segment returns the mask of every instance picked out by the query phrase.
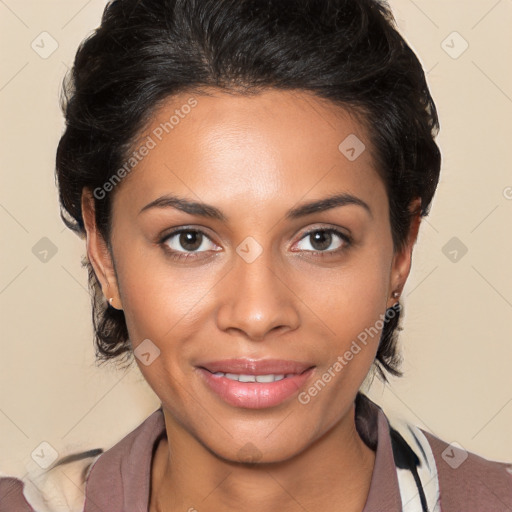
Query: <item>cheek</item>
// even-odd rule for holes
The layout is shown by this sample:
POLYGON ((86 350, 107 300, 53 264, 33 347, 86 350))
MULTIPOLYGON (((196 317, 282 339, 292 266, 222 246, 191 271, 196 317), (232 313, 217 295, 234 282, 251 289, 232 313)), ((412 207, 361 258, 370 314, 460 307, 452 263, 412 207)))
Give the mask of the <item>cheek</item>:
POLYGON ((141 246, 138 250, 123 253, 121 247, 117 271, 121 297, 130 336, 136 346, 138 340, 148 338, 157 340, 172 339, 173 331, 180 330, 181 333, 187 325, 193 324, 198 311, 205 302, 205 291, 214 286, 214 276, 199 267, 179 268, 168 261, 163 250, 141 246))
MULTIPOLYGON (((344 304, 345 310, 352 318, 349 324, 353 335, 356 336, 365 329, 374 326, 380 315, 384 313, 386 308, 389 277, 389 273, 380 261, 373 261, 367 266, 361 266, 353 274, 348 275, 344 284, 347 291, 344 304), (354 333, 354 329, 358 331, 354 333)), ((345 318, 338 316, 339 321, 342 323, 345 318)))
MULTIPOLYGON (((330 283, 328 295, 319 293, 310 298, 318 311, 323 311, 322 319, 328 326, 328 337, 319 338, 317 333, 318 352, 323 354, 316 378, 297 398, 304 412, 316 418, 322 418, 321 428, 329 428, 336 423, 342 415, 346 413, 374 362, 384 324, 383 320, 386 309, 386 296, 389 273, 386 266, 373 260, 372 265, 363 264, 361 260, 357 265, 337 274, 335 287, 330 283)), ((310 425, 314 436, 319 425, 310 425)))
POLYGON ((184 407, 190 398, 179 383, 185 382, 191 369, 190 361, 197 352, 197 342, 208 337, 200 334, 201 330, 209 329, 210 312, 215 284, 222 277, 201 267, 179 268, 169 262, 162 251, 154 248, 150 249, 141 245, 137 250, 125 251, 120 245, 116 262, 117 273, 123 308, 129 335, 135 355, 135 359, 144 378, 159 397, 173 397, 168 401, 178 408, 184 407), (144 365, 144 359, 136 356, 149 345, 149 351, 159 355, 148 365, 144 365))
POLYGON ((362 249, 347 260, 347 264, 333 270, 330 275, 324 274, 324 279, 318 279, 318 275, 309 277, 303 293, 309 288, 308 302, 321 320, 321 324, 328 328, 323 329, 324 337, 318 336, 318 327, 311 325, 310 335, 314 337, 316 332, 316 341, 321 360, 317 385, 307 390, 301 403, 314 402, 313 409, 326 418, 334 420, 343 408, 345 399, 354 397, 374 362, 384 323, 384 315, 386 311, 388 287, 392 256, 392 246, 381 243, 379 250, 362 249), (338 403, 339 407, 331 407, 334 402, 338 403))
MULTIPOLYGON (((317 316, 331 334, 338 340, 337 345, 343 344, 355 337, 363 330, 374 325, 386 309, 392 256, 392 252, 383 246, 382 250, 361 249, 347 258, 346 263, 328 270, 324 269, 300 268, 296 280, 298 294, 317 316)), ((343 348, 338 345, 337 349, 343 348)))

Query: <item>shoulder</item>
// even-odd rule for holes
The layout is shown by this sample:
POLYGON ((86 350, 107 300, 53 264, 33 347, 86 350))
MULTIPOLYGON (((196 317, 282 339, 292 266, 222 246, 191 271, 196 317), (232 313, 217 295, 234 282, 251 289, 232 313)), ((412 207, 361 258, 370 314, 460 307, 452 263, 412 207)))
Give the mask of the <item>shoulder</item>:
POLYGON ((11 476, 0 474, 0 512, 81 512, 83 505, 83 493, 85 486, 85 478, 88 471, 97 456, 103 452, 100 448, 71 454, 60 459, 48 469, 42 469, 34 464, 26 466, 24 475, 20 477, 11 476))
POLYGON ((152 456, 152 451, 155 440, 165 431, 165 424, 162 409, 161 407, 155 411, 138 426, 111 448, 104 452, 95 462, 91 468, 89 478, 97 478, 97 474, 101 472, 105 472, 105 477, 109 478, 109 473, 116 470, 121 474, 126 470, 127 466, 135 464, 139 466, 142 460, 152 456))
POLYGON ((430 433, 422 430, 431 448, 436 463, 439 479, 440 494, 443 510, 455 510, 464 502, 471 503, 472 510, 491 510, 495 512, 510 512, 512 508, 512 464, 490 460, 465 450, 460 445, 442 440, 430 433))
POLYGON ((25 499, 23 492, 23 482, 17 478, 0 476, 0 512, 33 512, 34 510, 25 499))
MULTIPOLYGON (((378 405, 373 403, 384 415, 387 421, 404 510, 409 510, 408 505, 419 497, 430 510, 436 512, 460 512, 512 512, 512 463, 500 462, 488 459, 466 450, 457 443, 449 443, 405 420, 403 416, 395 411, 383 411, 378 405)), ((423 509, 418 502, 418 510, 423 509)))
POLYGON ((165 422, 162 407, 155 411, 141 424, 115 445, 100 456, 95 462, 88 473, 85 492, 85 510, 88 512, 108 510, 112 512, 122 511, 127 503, 135 510, 145 510, 149 496, 151 464, 155 446, 160 437, 165 434, 165 422))
MULTIPOLYGON (((158 409, 142 423, 107 451, 99 448, 70 454, 59 459, 49 468, 44 470, 35 465, 25 468, 24 476, 18 477, 0 473, 0 512, 82 512, 84 508, 84 497, 91 486, 91 492, 102 495, 109 494, 114 498, 122 494, 123 484, 130 467, 135 467, 142 457, 151 457, 150 441, 161 432, 165 425, 162 410, 158 409)), ((114 510, 108 507, 104 510, 114 510)))

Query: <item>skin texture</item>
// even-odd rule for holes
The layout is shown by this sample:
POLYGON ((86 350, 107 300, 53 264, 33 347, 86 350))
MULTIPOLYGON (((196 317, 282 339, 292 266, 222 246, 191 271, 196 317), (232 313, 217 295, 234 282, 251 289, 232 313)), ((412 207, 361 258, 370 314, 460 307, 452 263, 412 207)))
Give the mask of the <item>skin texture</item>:
POLYGON ((254 410, 228 405, 206 386, 196 367, 202 362, 233 358, 282 359, 306 362, 316 367, 302 391, 319 379, 365 328, 372 327, 395 301, 391 292, 402 289, 410 270, 412 250, 419 226, 419 217, 412 224, 409 240, 399 252, 393 248, 386 191, 372 160, 370 143, 362 125, 346 111, 305 92, 268 90, 250 97, 209 90, 207 94, 185 94, 166 100, 141 136, 141 141, 193 96, 198 102, 114 190, 111 254, 95 227, 90 193, 84 191, 82 205, 87 234, 87 252, 107 298, 113 297, 113 306, 124 311, 133 348, 149 338, 161 352, 148 367, 136 360, 143 375, 163 404, 168 440, 161 440, 153 460, 150 510, 257 511, 341 510, 362 511, 370 484, 375 455, 358 436, 354 421, 354 399, 375 358, 379 336, 370 337, 366 346, 306 405, 299 403, 296 394, 277 406, 254 410), (140 209, 168 192, 219 208, 228 220, 218 220, 182 212, 170 207, 140 209), (285 218, 289 209, 335 194, 349 193, 366 202, 372 213, 353 203, 292 220, 285 218), (178 235, 159 243, 172 228, 200 228, 206 235, 198 249, 183 260, 173 260, 164 247, 187 254, 178 235), (366 144, 366 149, 354 162, 346 158, 337 147, 351 133, 366 144), (351 238, 350 245, 336 235, 322 247, 305 233, 334 227, 351 238), (262 254, 249 264, 235 249, 250 235, 261 246, 262 254), (259 460, 254 465, 240 462, 242 452, 259 460))

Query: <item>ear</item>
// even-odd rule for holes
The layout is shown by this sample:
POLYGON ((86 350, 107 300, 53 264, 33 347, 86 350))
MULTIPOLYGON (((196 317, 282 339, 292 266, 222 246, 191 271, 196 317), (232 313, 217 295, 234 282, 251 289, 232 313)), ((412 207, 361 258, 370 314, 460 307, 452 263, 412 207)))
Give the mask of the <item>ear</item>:
POLYGON ((403 247, 395 252, 393 259, 390 280, 390 290, 387 308, 393 306, 397 301, 399 297, 393 297, 393 292, 397 292, 401 294, 406 281, 410 273, 412 262, 412 253, 413 247, 417 239, 419 228, 421 221, 421 198, 416 198, 409 204, 409 210, 412 215, 411 223, 407 239, 404 243, 403 247))
POLYGON ((93 268, 96 276, 100 283, 104 295, 111 306, 117 309, 122 309, 116 274, 111 253, 107 243, 97 228, 95 217, 95 212, 94 199, 89 188, 82 189, 81 204, 82 216, 86 233, 86 243, 87 257, 93 268))

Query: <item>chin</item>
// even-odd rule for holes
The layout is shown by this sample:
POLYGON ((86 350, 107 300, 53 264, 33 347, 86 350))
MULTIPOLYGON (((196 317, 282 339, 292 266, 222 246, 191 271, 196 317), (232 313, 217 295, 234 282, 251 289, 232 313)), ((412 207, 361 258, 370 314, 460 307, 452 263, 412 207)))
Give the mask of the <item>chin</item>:
POLYGON ((298 455, 306 449, 308 445, 314 443, 313 438, 309 443, 302 433, 298 439, 291 436, 284 430, 280 435, 269 435, 266 433, 256 433, 252 435, 239 436, 235 439, 230 439, 228 443, 222 442, 218 439, 200 439, 200 442, 216 457, 231 463, 238 463, 255 465, 262 464, 268 464, 284 462, 298 455))

